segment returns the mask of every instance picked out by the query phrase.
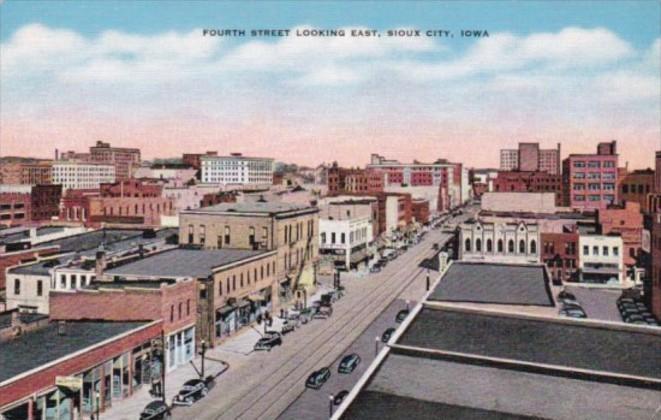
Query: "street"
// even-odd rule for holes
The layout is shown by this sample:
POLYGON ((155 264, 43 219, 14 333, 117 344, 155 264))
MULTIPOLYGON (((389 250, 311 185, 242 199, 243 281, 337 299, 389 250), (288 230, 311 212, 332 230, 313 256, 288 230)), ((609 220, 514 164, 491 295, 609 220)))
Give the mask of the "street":
MULTIPOLYGON (((431 230, 421 242, 387 265, 381 272, 368 275, 342 274, 342 282, 347 294, 333 305, 334 313, 328 320, 315 320, 283 338, 283 344, 271 351, 237 355, 235 360, 230 361, 231 368, 219 378, 217 383, 208 396, 190 407, 177 408, 173 413, 173 418, 218 419, 274 419, 283 413, 283 418, 320 418, 328 416, 329 409, 328 396, 343 389, 350 389, 373 357, 374 338, 390 325, 386 317, 406 300, 417 300, 424 294, 426 273, 417 265, 432 254, 432 244, 449 240, 451 236, 438 230, 431 230), (363 361, 356 372, 336 382, 337 370, 336 361, 349 352, 350 348, 359 348, 363 361), (305 381, 311 372, 325 366, 332 366, 331 382, 318 391, 306 392, 305 381), (398 297, 402 302, 392 304, 398 297), (380 317, 386 311, 385 318, 380 317)), ((474 211, 465 210, 464 214, 453 219, 455 223, 468 219, 474 211)))

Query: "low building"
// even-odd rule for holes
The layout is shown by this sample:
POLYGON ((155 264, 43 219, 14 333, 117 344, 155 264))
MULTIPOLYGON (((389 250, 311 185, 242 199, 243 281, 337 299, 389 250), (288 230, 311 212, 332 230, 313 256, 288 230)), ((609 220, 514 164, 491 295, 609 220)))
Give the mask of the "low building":
POLYGON ((329 262, 332 269, 348 270, 356 268, 362 263, 366 262, 372 254, 370 248, 374 240, 372 215, 373 211, 373 201, 348 200, 329 203, 321 210, 319 224, 319 251, 321 262, 329 262))
POLYGON ((482 195, 481 203, 481 207, 484 211, 501 212, 517 212, 540 213, 555 213, 557 210, 554 193, 513 192, 487 192, 482 195))
POLYGON ((328 194, 332 195, 352 193, 357 193, 362 194, 382 192, 384 189, 385 173, 378 170, 354 168, 341 168, 335 162, 327 171, 328 194))
POLYGON ((134 393, 144 384, 152 385, 150 371, 160 359, 159 350, 163 348, 162 343, 157 347, 161 337, 161 321, 145 322, 112 322, 83 321, 79 322, 52 322, 44 327, 23 333, 8 341, 0 342, 0 419, 55 419, 88 418, 102 413, 116 401, 126 398, 134 393))
POLYGON ((18 226, 26 224, 31 221, 31 201, 30 186, 17 186, 16 191, 10 192, 7 186, 3 186, 4 188, 0 190, 0 226, 8 227, 11 226, 18 226), (24 192, 20 190, 27 188, 24 192))
POLYGON ((580 254, 579 261, 578 281, 583 283, 600 284, 606 284, 614 286, 625 286, 625 271, 623 261, 623 244, 622 237, 618 235, 579 234, 579 250, 580 254))
POLYGON ((629 268, 635 267, 642 252, 643 220, 643 215, 641 212, 641 207, 638 202, 630 201, 621 206, 610 206, 605 209, 599 209, 597 212, 597 221, 600 233, 606 235, 614 233, 619 234, 622 238, 624 248, 623 253, 624 264, 629 268))
MULTIPOLYGON (((203 339, 212 346, 240 329, 253 323, 264 316, 267 311, 272 311, 277 300, 278 284, 276 280, 276 264, 277 250, 204 249, 191 249, 177 248, 130 261, 124 264, 120 263, 106 270, 100 280, 113 282, 122 281, 128 284, 133 281, 141 283, 150 282, 157 284, 166 279, 179 282, 194 279, 197 290, 197 313, 196 330, 198 341, 203 339)), ((181 303, 178 308, 167 307, 172 317, 181 307, 181 303)), ((191 326, 183 334, 190 334, 191 326)))
POLYGON ((249 157, 244 156, 240 153, 233 153, 229 156, 217 156, 205 155, 200 157, 201 173, 201 180, 203 183, 227 185, 232 184, 255 185, 273 185, 274 161, 272 158, 249 157))
POLYGON ((531 223, 485 223, 478 221, 470 223, 464 223, 459 226, 459 259, 466 261, 503 262, 516 263, 540 263, 540 232, 537 224, 531 223))
POLYGON ((62 185, 49 185, 39 184, 33 186, 31 190, 31 221, 47 221, 59 216, 60 211, 59 207, 62 194, 62 185))
POLYGON ((654 181, 655 171, 651 169, 645 169, 643 170, 636 170, 626 173, 619 181, 619 197, 620 203, 635 202, 639 204, 643 212, 647 212, 647 195, 654 192, 654 181))
POLYGON ((540 171, 499 171, 494 182, 494 192, 524 192, 551 193, 555 194, 555 204, 559 206, 562 202, 562 178, 560 174, 552 174, 540 171))
POLYGON ((542 262, 546 265, 552 277, 554 283, 577 281, 579 262, 578 243, 579 237, 578 232, 572 228, 564 232, 546 232, 542 231, 540 234, 541 258, 542 262))

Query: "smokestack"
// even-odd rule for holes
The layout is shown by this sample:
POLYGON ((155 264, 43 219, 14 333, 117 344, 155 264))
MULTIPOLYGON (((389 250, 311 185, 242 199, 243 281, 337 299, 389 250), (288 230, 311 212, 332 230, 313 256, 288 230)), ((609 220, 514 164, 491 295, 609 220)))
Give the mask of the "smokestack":
POLYGON ((55 150, 55 161, 58 161, 59 159, 59 152, 57 148, 55 150))

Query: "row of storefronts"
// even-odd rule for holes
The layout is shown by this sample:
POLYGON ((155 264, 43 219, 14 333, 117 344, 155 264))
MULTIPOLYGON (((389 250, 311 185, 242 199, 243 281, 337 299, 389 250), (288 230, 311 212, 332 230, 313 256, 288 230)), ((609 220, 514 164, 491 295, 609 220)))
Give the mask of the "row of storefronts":
POLYGON ((272 312, 271 286, 258 292, 241 299, 229 299, 227 304, 216 310, 215 319, 215 339, 218 341, 228 337, 243 327, 256 322, 265 316, 267 312, 272 312))

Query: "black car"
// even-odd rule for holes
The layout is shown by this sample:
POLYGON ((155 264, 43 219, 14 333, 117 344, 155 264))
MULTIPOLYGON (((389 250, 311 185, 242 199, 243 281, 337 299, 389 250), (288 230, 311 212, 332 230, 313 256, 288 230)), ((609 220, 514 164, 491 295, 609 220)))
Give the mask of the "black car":
POLYGON ((562 300, 566 299, 569 299, 575 301, 576 301, 576 299, 575 295, 571 293, 564 290, 563 290, 558 294, 557 298, 562 300))
POLYGON ((270 351, 274 347, 277 345, 281 345, 282 341, 281 334, 276 332, 268 332, 261 338, 258 341, 255 345, 254 348, 255 351, 264 350, 270 351))
POLYGON ((349 393, 349 391, 347 390, 342 390, 336 395, 335 396, 333 401, 334 405, 338 405, 341 404, 344 399, 349 393))
POLYGON ((169 409, 165 403, 161 400, 154 400, 147 405, 140 414, 140 420, 156 420, 169 419, 171 414, 169 409))
POLYGON ((342 359, 338 367, 338 373, 342 373, 347 374, 352 373, 359 364, 360 364, 361 360, 360 356, 354 353, 346 356, 342 359))
POLYGON ((383 343, 387 343, 390 339, 392 335, 395 331, 397 329, 393 328, 387 328, 382 335, 381 340, 383 343))
POLYGON ((312 373, 308 378, 305 385, 307 388, 316 389, 320 389, 326 381, 330 378, 331 374, 329 367, 324 367, 312 373))
POLYGON ((396 322, 399 323, 403 322, 410 312, 410 310, 406 309, 405 309, 398 312, 395 319, 396 322))
POLYGON ((196 401, 206 396, 208 392, 208 388, 206 384, 203 380, 199 379, 193 379, 184 383, 181 389, 174 399, 174 404, 179 404, 192 405, 196 401))

